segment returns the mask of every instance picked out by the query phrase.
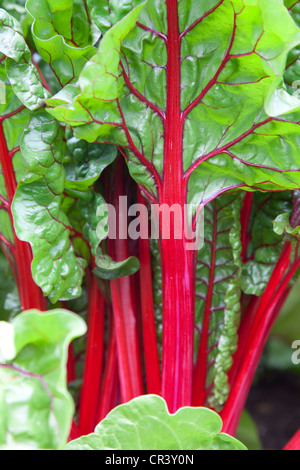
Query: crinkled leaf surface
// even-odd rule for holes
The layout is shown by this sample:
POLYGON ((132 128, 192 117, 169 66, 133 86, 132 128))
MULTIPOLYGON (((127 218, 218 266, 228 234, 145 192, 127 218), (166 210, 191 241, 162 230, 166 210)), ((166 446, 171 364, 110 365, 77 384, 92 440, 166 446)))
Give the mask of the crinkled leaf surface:
POLYGON ((94 256, 97 267, 93 272, 100 277, 106 279, 111 279, 132 274, 139 269, 139 264, 137 259, 133 257, 117 262, 105 253, 101 246, 101 242, 108 237, 108 212, 107 205, 103 197, 96 189, 94 185, 101 175, 104 169, 114 162, 117 156, 116 146, 93 144, 77 138, 72 134, 71 130, 67 130, 66 134, 67 140, 67 157, 64 161, 64 166, 66 170, 66 178, 65 187, 67 192, 72 196, 77 199, 76 206, 78 212, 76 213, 77 219, 81 219, 84 223, 81 229, 84 238, 89 244, 93 256, 94 256))
POLYGON ((158 242, 154 239, 151 239, 150 242, 151 259, 152 277, 152 282, 153 300, 155 316, 156 328, 159 351, 161 355, 162 349, 162 293, 162 276, 161 261, 158 242))
POLYGON ((88 11, 85 7, 85 2, 78 0, 68 0, 61 2, 49 0, 27 0, 26 5, 27 10, 34 19, 32 27, 32 35, 37 49, 43 60, 49 64, 62 86, 77 78, 82 69, 85 64, 96 52, 94 45, 99 38, 100 32, 90 20, 88 11))
POLYGON ((23 36, 23 31, 21 26, 16 19, 3 9, 0 9, 0 52, 6 56, 6 70, 8 78, 16 95, 25 106, 32 110, 39 108, 44 104, 46 97, 49 97, 49 93, 44 89, 37 70, 31 60, 31 53, 23 36))
POLYGON ((0 62, 0 95, 2 91, 3 99, 0 103, 0 188, 0 244, 2 249, 9 260, 13 268, 15 261, 13 253, 14 237, 12 227, 10 214, 8 209, 12 201, 16 185, 24 176, 26 171, 27 165, 20 151, 20 142, 21 136, 28 119, 28 111, 15 95, 6 74, 5 65, 5 55, 0 62))
POLYGON ((26 107, 31 110, 35 110, 44 105, 46 97, 50 94, 44 89, 36 68, 32 63, 29 55, 22 57, 17 63, 8 57, 6 63, 7 75, 13 88, 15 94, 26 107))
POLYGON ((196 281, 196 323, 198 327, 195 338, 199 339, 198 331, 201 331, 198 355, 202 357, 201 364, 206 364, 205 384, 206 394, 205 401, 215 409, 219 409, 225 402, 229 392, 227 373, 232 363, 232 357, 236 349, 238 338, 237 334, 240 318, 240 281, 242 264, 240 257, 241 252, 240 231, 240 220, 241 198, 239 194, 221 195, 206 206, 204 212, 204 244, 198 253, 196 281))
POLYGON ((28 48, 25 41, 23 37, 23 31, 18 21, 6 11, 0 8, 0 19, 1 24, 0 33, 1 53, 17 61, 28 51, 28 48))
POLYGON ((97 267, 94 269, 94 273, 99 277, 103 279, 114 279, 125 276, 134 274, 138 271, 140 266, 139 262, 137 258, 132 256, 127 258, 123 261, 114 261, 110 256, 105 254, 98 249, 97 251, 96 260, 97 267))
POLYGON ((21 23, 26 22, 26 11, 25 6, 26 0, 2 0, 1 5, 1 7, 9 13, 21 23))
POLYGON ((33 253, 32 272, 35 281, 52 302, 56 302, 58 299, 65 300, 78 296, 81 292, 81 284, 86 264, 84 260, 76 256, 70 240, 71 228, 67 217, 63 211, 61 205, 65 179, 65 170, 62 163, 64 156, 63 134, 62 129, 56 121, 50 118, 44 110, 33 113, 24 132, 21 143, 22 154, 30 164, 24 180, 19 183, 15 196, 12 209, 14 217, 15 229, 19 238, 31 244, 33 253))
POLYGON ((74 411, 74 403, 68 391, 66 381, 66 366, 69 343, 75 338, 84 334, 86 330, 86 325, 80 317, 66 310, 58 309, 46 313, 35 310, 29 310, 17 316, 12 323, 0 322, 0 407, 1 411, 0 438, 0 448, 14 448, 15 444, 36 449, 60 449, 66 444, 74 411))
POLYGON ((169 413, 165 402, 161 397, 154 395, 146 395, 134 399, 126 404, 115 407, 96 428, 94 433, 80 438, 69 443, 66 448, 70 450, 211 450, 215 449, 222 450, 246 450, 245 446, 231 436, 221 433, 222 421, 218 414, 209 409, 186 407, 180 409, 174 414, 169 413))
POLYGON ((164 162, 166 158, 164 137, 170 118, 167 103, 171 101, 168 77, 180 69, 180 82, 176 91, 179 102, 174 127, 182 136, 181 158, 183 171, 183 184, 187 185, 187 201, 196 204, 204 204, 229 188, 238 187, 271 190, 293 189, 299 187, 299 100, 290 96, 282 86, 282 79, 288 54, 300 41, 300 33, 281 0, 260 0, 248 1, 234 0, 194 1, 178 4, 178 38, 181 56, 173 62, 172 47, 166 42, 170 27, 166 3, 149 0, 140 12, 136 26, 129 19, 138 6, 124 16, 124 2, 118 7, 114 1, 112 10, 99 7, 102 18, 93 4, 91 12, 99 26, 101 21, 107 31, 96 55, 89 61, 79 77, 79 87, 64 92, 69 97, 57 96, 56 100, 48 100, 50 114, 75 126, 76 135, 89 141, 107 141, 122 146, 128 159, 131 174, 153 197, 157 197, 160 185, 164 183, 164 162), (122 46, 119 54, 120 40, 122 46))

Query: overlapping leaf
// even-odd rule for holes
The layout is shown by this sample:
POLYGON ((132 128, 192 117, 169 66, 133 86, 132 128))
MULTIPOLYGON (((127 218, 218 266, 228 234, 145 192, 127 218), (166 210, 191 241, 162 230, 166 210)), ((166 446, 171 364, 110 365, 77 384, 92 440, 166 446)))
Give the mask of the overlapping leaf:
POLYGON ((282 216, 281 214, 285 213, 291 216, 293 203, 292 198, 292 193, 287 191, 267 194, 256 192, 253 196, 253 206, 250 226, 251 240, 248 246, 247 253, 247 260, 243 267, 241 282, 241 287, 245 293, 260 296, 263 292, 270 278, 283 246, 284 240, 281 233, 273 231, 273 223, 275 219, 282 216))
POLYGON ((12 207, 16 232, 19 238, 30 243, 32 247, 33 255, 32 271, 35 282, 54 303, 59 299, 68 299, 80 295, 82 280, 86 263, 83 259, 76 257, 70 239, 71 228, 68 219, 62 209, 61 204, 65 181, 65 170, 62 163, 64 156, 63 133, 62 129, 56 121, 50 118, 46 111, 38 111, 32 115, 23 135, 21 143, 22 154, 30 164, 25 178, 18 186, 12 207))
POLYGON ((23 130, 28 120, 28 111, 14 94, 10 83, 6 76, 5 63, 5 56, 0 63, 0 95, 0 140, 1 144, 0 157, 0 234, 1 232, 0 241, 1 247, 13 266, 14 264, 14 256, 12 249, 14 242, 14 237, 9 210, 13 195, 17 182, 24 177, 27 165, 20 151, 20 141, 23 130))
POLYGON ((152 277, 152 285, 153 299, 155 318, 159 352, 161 353, 162 347, 162 332, 163 328, 162 315, 162 277, 161 262, 158 242, 153 238, 150 242, 151 259, 152 277))
MULTIPOLYGON (((299 98, 300 76, 300 47, 298 44, 289 54, 287 62, 286 70, 284 76, 286 85, 292 95, 294 95, 299 98)), ((296 24, 300 27, 300 2, 293 0, 285 0, 284 2, 296 24)))
POLYGON ((64 166, 66 170, 66 181, 65 185, 67 189, 84 192, 94 189, 94 184, 100 176, 103 170, 115 160, 117 155, 117 151, 115 147, 110 145, 104 145, 90 144, 75 137, 70 129, 67 129, 66 134, 66 157, 64 161, 64 166))
MULTIPOLYGON (((125 275, 132 274, 138 270, 139 266, 138 260, 134 257, 130 257, 122 261, 117 262, 107 255, 101 246, 101 242, 107 238, 109 229, 108 224, 109 220, 108 207, 101 193, 96 190, 95 183, 100 177, 105 168, 111 164, 117 157, 117 151, 115 147, 111 145, 103 145, 88 143, 75 137, 70 129, 66 131, 67 143, 67 157, 64 161, 64 166, 66 170, 66 178, 65 185, 66 191, 74 201, 76 208, 75 217, 72 218, 75 224, 74 229, 80 220, 84 223, 78 228, 82 233, 84 239, 88 242, 91 253, 94 257, 97 266, 94 271, 99 277, 106 279, 116 278, 125 275)), ((77 245, 82 242, 77 237, 77 245)))
POLYGON ((288 213, 283 213, 285 214, 281 214, 277 217, 276 218, 273 223, 274 228, 274 232, 279 235, 284 235, 287 239, 296 241, 299 237, 300 228, 297 224, 296 228, 291 226, 290 218, 290 214, 288 213))
POLYGON ((87 4, 91 13, 91 17, 92 17, 95 23, 103 35, 116 23, 119 21, 130 12, 132 8, 134 8, 140 4, 140 0, 134 0, 130 2, 126 0, 113 0, 108 3, 104 2, 100 2, 96 0, 87 0, 87 4))
MULTIPOLYGON (((281 0, 271 1, 267 0, 250 2, 224 0, 208 2, 191 2, 187 11, 184 3, 178 6, 181 49, 181 107, 183 124, 183 141, 182 158, 188 190, 188 201, 195 204, 204 203, 230 187, 250 187, 255 189, 274 190, 293 189, 299 186, 299 100, 287 93, 282 86, 282 79, 289 51, 300 42, 300 33, 281 0)), ((67 89, 55 100, 48 101, 53 115, 77 127, 75 132, 89 141, 108 141, 125 147, 132 176, 152 194, 156 195, 155 185, 163 173, 163 141, 167 90, 166 83, 167 58, 166 39, 166 6, 149 0, 139 16, 137 25, 125 36, 120 34, 118 41, 122 40, 120 68, 118 52, 112 50, 112 35, 129 20, 130 12, 108 30, 96 55, 85 67, 79 79, 79 88, 67 89)), ((112 13, 104 7, 101 17, 106 29, 123 15, 124 7, 121 3, 119 11, 115 4, 112 13)), ((91 11, 100 22, 95 6, 91 11)))
POLYGON ((21 23, 26 22, 26 11, 25 6, 26 0, 2 0, 1 3, 1 7, 5 10, 15 18, 21 23))
POLYGON ((21 26, 18 21, 4 10, 0 8, 0 53, 7 56, 6 63, 6 70, 8 78, 16 95, 25 106, 32 110, 34 110, 42 106, 49 95, 43 86, 36 68, 31 61, 31 53, 23 36, 23 31, 21 26))
POLYGON ((86 330, 86 326, 80 317, 65 310, 58 309, 47 313, 31 310, 25 312, 14 319, 12 323, 0 322, 0 407, 1 411, 0 430, 0 448, 5 449, 27 448, 32 449, 60 449, 66 444, 74 411, 74 403, 68 391, 66 381, 66 367, 69 343, 75 338, 84 334, 86 330))
POLYGON ((6 321, 10 319, 21 311, 21 308, 16 285, 14 277, 7 260, 4 256, 2 252, 0 252, 0 275, 2 280, 0 288, 0 321, 6 321))

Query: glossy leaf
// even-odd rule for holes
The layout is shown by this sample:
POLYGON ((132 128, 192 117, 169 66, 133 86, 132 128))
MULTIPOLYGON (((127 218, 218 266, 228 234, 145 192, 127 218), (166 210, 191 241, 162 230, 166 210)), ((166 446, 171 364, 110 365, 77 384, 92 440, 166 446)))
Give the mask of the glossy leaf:
POLYGON ((94 270, 94 274, 100 278, 109 280, 110 279, 114 279, 125 276, 131 275, 135 273, 139 270, 139 262, 137 258, 132 256, 128 258, 123 261, 114 261, 109 255, 103 254, 104 253, 98 249, 97 254, 96 262, 97 266, 94 270))
POLYGON ((69 443, 66 448, 70 450, 246 450, 245 446, 231 436, 221 433, 222 421, 216 413, 206 408, 192 408, 188 407, 179 409, 176 414, 169 414, 165 401, 160 397, 153 394, 136 398, 124 405, 120 405, 111 411, 108 415, 96 428, 94 433, 80 438, 69 443))
MULTIPOLYGON (((68 216, 71 226, 76 232, 73 239, 73 246, 77 253, 89 261, 91 256, 90 249, 92 249, 93 253, 99 242, 95 232, 97 221, 95 221, 97 206, 96 200, 98 196, 95 192, 97 189, 97 183, 104 169, 115 160, 117 153, 115 146, 92 144, 76 138, 72 132, 71 128, 67 128, 65 133, 66 143, 66 155, 64 159, 64 167, 66 171, 65 190, 62 203, 63 210, 68 216)), ((103 198, 99 194, 101 199, 100 204, 103 198)))
POLYGON ((1 44, 0 48, 0 52, 8 57, 12 58, 16 61, 20 60, 23 55, 28 52, 28 48, 25 41, 23 37, 23 31, 18 21, 6 11, 0 8, 1 29, 0 27, 0 40, 1 44))
POLYGON ((15 18, 10 15, 4 10, 0 8, 0 19, 1 23, 0 30, 0 52, 6 56, 6 71, 14 92, 23 104, 31 110, 35 110, 43 105, 46 97, 49 97, 49 93, 44 89, 37 70, 31 60, 31 53, 23 36, 23 31, 21 26, 15 18))
POLYGON ((42 449, 60 449, 66 444, 74 411, 74 403, 68 391, 66 381, 66 366, 69 343, 75 338, 84 334, 86 330, 85 323, 77 315, 65 310, 57 309, 47 313, 31 310, 17 316, 12 323, 0 322, 0 335, 2 339, 0 347, 0 404, 1 414, 0 437, 0 448, 5 449, 23 448, 42 449))
MULTIPOLYGON (((291 94, 299 98, 300 74, 300 47, 298 43, 292 50, 289 54, 286 66, 286 70, 284 76, 285 81, 287 88, 291 94)), ((298 26, 300 26, 300 2, 293 0, 285 0, 284 3, 288 9, 293 19, 298 26)))
MULTIPOLYGON (((23 158, 19 148, 21 136, 24 128, 28 120, 28 111, 14 94, 6 75, 5 64, 5 58, 0 64, 0 79, 3 84, 2 88, 5 99, 0 104, 0 112, 1 126, 3 130, 3 134, 2 138, 8 153, 11 155, 11 162, 14 172, 16 181, 18 181, 25 175, 26 167, 26 162, 23 158)), ((2 201, 0 198, 0 230, 6 239, 13 243, 13 234, 6 204, 9 202, 5 180, 2 168, 1 167, 0 180, 0 194, 2 201)), ((11 181, 11 185, 14 186, 14 181, 11 181)), ((1 160, 3 164, 4 154, 1 160)))
POLYGON ((53 303, 59 299, 65 300, 81 295, 81 284, 86 264, 84 260, 75 256, 74 250, 69 237, 72 229, 65 214, 61 209, 62 194, 64 190, 65 176, 65 171, 62 164, 64 156, 63 134, 59 124, 42 110, 33 114, 23 135, 21 143, 22 153, 28 162, 29 166, 25 179, 19 183, 14 200, 12 209, 14 216, 15 229, 19 238, 30 243, 32 247, 33 255, 32 271, 35 282, 49 298, 53 303))
POLYGON ((37 49, 43 60, 49 64, 62 86, 77 78, 85 64, 96 52, 94 45, 99 38, 100 33, 88 20, 87 12, 83 4, 86 3, 79 0, 68 0, 64 2, 57 2, 50 0, 27 0, 26 7, 29 13, 34 19, 32 27, 32 35, 37 49))

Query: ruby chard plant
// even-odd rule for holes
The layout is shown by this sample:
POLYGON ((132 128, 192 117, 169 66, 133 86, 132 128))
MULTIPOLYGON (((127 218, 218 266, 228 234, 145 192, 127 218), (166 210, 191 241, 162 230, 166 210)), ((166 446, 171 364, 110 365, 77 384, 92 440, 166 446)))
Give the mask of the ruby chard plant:
MULTIPOLYGON (((21 311, 63 308, 76 312, 75 318, 86 310, 87 333, 78 357, 78 342, 70 345, 67 366, 69 384, 79 381, 71 438, 88 434, 116 407, 143 395, 162 397, 171 415, 186 407, 208 408, 222 419, 223 432, 234 437, 266 340, 299 271, 300 162, 300 103, 298 92, 300 31, 298 27, 300 3, 290 0, 189 0, 106 1, 86 0, 31 0, 0 3, 0 77, 6 94, 0 106, 0 210, 0 245, 13 273, 18 290, 21 311), (155 217, 155 237, 140 229, 153 226, 150 211, 155 217), (140 236, 129 237, 133 226, 140 236), (85 358, 82 371, 79 356, 85 358)), ((212 436, 220 431, 217 420, 212 436)), ((96 434, 106 427, 100 423, 96 434)))

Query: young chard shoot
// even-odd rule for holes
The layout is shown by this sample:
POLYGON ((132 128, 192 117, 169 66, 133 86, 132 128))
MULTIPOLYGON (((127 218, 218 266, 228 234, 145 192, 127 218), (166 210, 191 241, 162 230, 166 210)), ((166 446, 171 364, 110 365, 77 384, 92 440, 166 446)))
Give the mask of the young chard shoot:
MULTIPOLYGON (((122 1, 70 0, 61 2, 28 0, 13 17, 7 9, 0 9, 0 79, 5 83, 6 99, 0 106, 0 202, 0 243, 16 278, 22 309, 36 308, 42 311, 59 302, 67 306, 87 293, 87 330, 84 373, 74 377, 83 382, 77 408, 78 436, 88 434, 114 407, 147 393, 161 395, 171 414, 186 406, 209 407, 221 414, 224 432, 234 435, 262 352, 272 326, 288 294, 299 267, 300 103, 294 86, 299 74, 300 30, 297 25, 300 1, 242 0, 181 1, 173 0, 122 1), (128 234, 134 213, 123 207, 124 200, 154 209, 157 216, 158 241, 145 237, 131 240, 128 234), (203 246, 191 249, 191 236, 199 225, 204 234, 203 246), (112 227, 109 209, 113 206, 118 226, 112 227), (106 237, 113 227, 118 236, 106 237)), ((140 225, 148 226, 148 212, 140 212, 140 225)))

